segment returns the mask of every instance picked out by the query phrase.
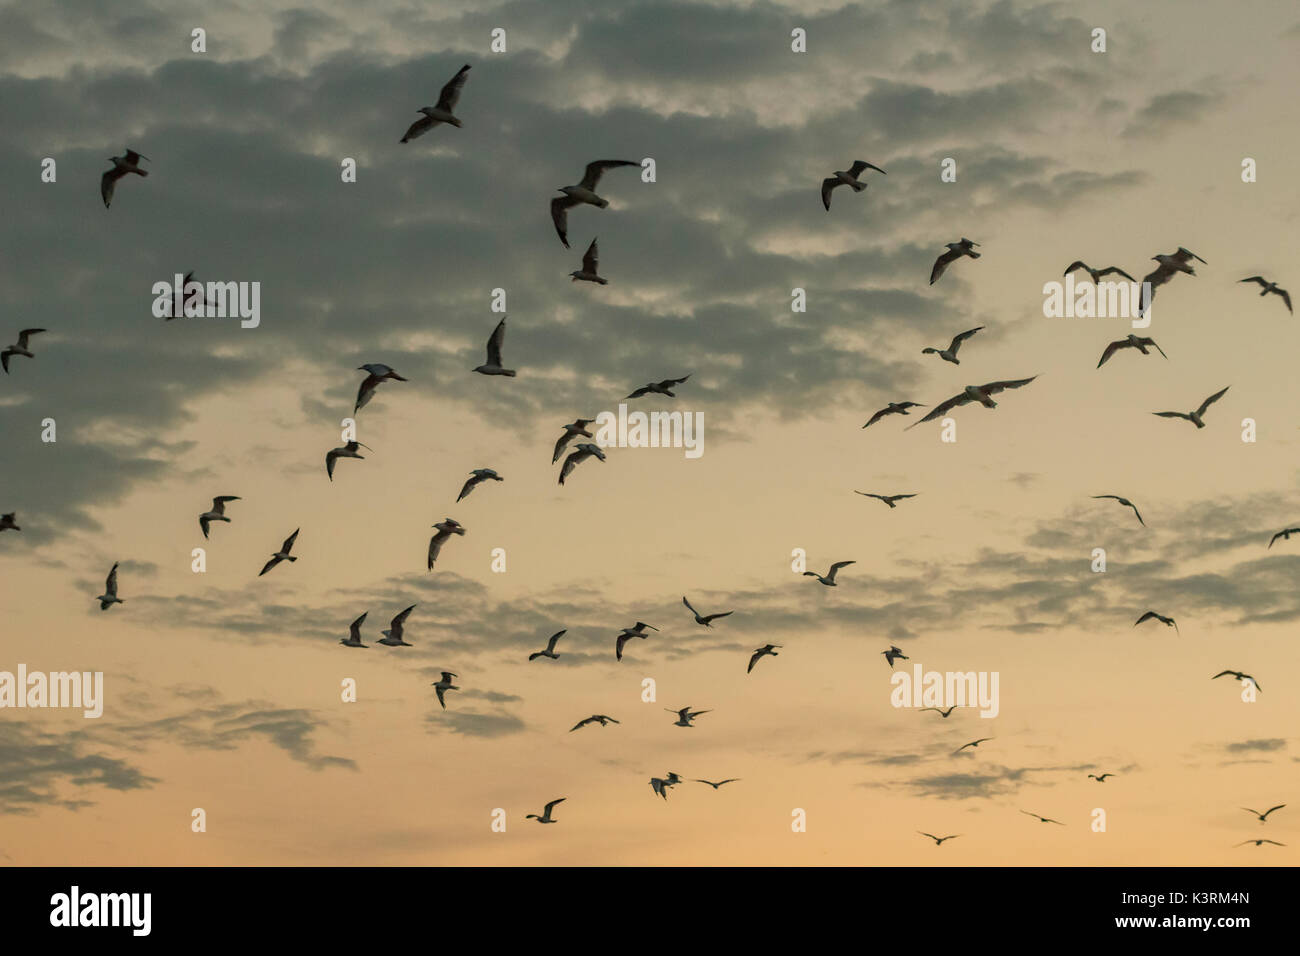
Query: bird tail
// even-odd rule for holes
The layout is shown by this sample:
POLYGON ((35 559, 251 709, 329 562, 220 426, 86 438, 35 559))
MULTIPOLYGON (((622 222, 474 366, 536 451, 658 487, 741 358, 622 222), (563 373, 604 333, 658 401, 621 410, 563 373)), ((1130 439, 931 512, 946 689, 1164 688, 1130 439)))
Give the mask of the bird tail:
POLYGON ((518 373, 514 370, 503 370, 502 374, 509 377, 515 377, 518 373))
POLYGON ((296 562, 297 558, 298 557, 292 556, 286 556, 287 557, 285 558, 291 562, 296 562))
POLYGON ((609 206, 609 200, 601 199, 598 204, 598 208, 604 209, 609 206))

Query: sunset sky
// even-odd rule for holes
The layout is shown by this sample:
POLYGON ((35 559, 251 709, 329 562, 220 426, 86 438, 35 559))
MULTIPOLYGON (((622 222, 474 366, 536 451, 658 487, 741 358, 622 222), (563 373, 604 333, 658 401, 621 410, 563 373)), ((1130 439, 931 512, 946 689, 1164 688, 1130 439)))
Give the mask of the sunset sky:
POLYGON ((1114 2, 469 2, 51 2, 0 6, 0 348, 28 327, 47 328, 0 378, 0 505, 23 529, 0 533, 0 671, 104 671, 105 712, 0 709, 0 863, 11 865, 1058 865, 1294 864, 1300 840, 1300 536, 1266 547, 1274 532, 1300 524, 1300 329, 1280 299, 1238 281, 1258 273, 1298 292, 1300 12, 1282 0, 1114 2), (1124 350, 1096 369, 1105 345, 1132 332, 1128 318, 1045 318, 1043 288, 1076 259, 1142 276, 1181 245, 1207 261, 1159 288, 1148 330, 1169 358, 1124 350), (616 409, 637 385, 691 374, 672 399, 646 395, 630 408, 704 413, 704 450, 611 448, 559 485, 551 450, 565 423, 616 409), (920 713, 890 706, 890 644, 927 670, 999 672, 999 715, 920 713), (193 269, 200 280, 261 283, 261 320, 153 317, 151 286, 193 269), (598 184, 610 207, 571 209, 567 251, 551 226, 548 201, 598 158, 655 159, 656 181, 614 168, 598 184), (936 405, 967 385, 1037 376, 1031 385, 955 411, 956 443, 914 414, 861 426, 891 400, 936 405), (385 383, 356 417, 365 456, 324 475, 366 363, 388 363, 409 381, 385 383), (450 125, 400 145, 401 134, 464 63, 472 68, 450 125), (505 359, 517 378, 479 376, 497 287, 509 297, 505 359), (882 167, 862 194, 839 188, 824 211, 819 182, 858 158, 882 167), (98 177, 127 146, 151 158, 103 208, 98 177), (449 516, 468 528, 425 570, 430 525, 449 516), (929 286, 934 258, 963 236, 982 244, 929 286), (607 287, 568 280, 595 236, 607 287), (1151 412, 1189 409, 1227 385, 1201 429, 1151 412), (205 543, 196 520, 218 494, 240 496, 205 543), (978 325, 955 367, 920 351, 978 325), (791 570, 796 548, 816 572, 850 559, 833 589, 791 570), (412 603, 404 649, 376 645, 390 618, 412 603), (660 628, 614 660, 614 636, 639 620, 660 628), (123 603, 102 612, 94 599, 116 560, 123 603), (295 527, 297 562, 256 574, 295 527), (1213 675, 1227 668, 1258 677, 1258 701, 1213 675), (442 711, 430 685, 444 669, 460 675, 442 711), (472 468, 504 476, 455 501, 472 468), (672 770, 687 779, 662 801, 648 783, 672 770), (705 613, 735 610, 708 630, 695 624, 681 596, 705 613), (559 660, 526 660, 562 627, 559 660), (1179 630, 1134 622, 1148 608, 1176 618, 1179 630), (365 650, 338 646, 363 611, 365 650), (854 491, 918 494, 891 509, 854 491), (745 674, 750 652, 770 641, 785 647, 745 674), (524 819, 561 795, 554 827, 524 819), (665 711, 710 710, 685 730, 665 711), (1285 803, 1264 825, 1240 809, 1285 803), (591 713, 622 722, 568 731, 591 713), (207 573, 191 572, 191 549, 204 546, 207 573), (916 832, 962 835, 938 848, 916 832), (1289 845, 1233 847, 1263 836, 1289 845))

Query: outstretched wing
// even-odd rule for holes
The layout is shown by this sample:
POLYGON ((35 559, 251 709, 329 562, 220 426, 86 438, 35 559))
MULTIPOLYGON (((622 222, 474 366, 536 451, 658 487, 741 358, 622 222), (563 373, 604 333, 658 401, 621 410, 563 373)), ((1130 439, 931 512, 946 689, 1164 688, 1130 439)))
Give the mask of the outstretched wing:
POLYGON ((591 243, 583 257, 582 263, 584 272, 594 275, 598 273, 598 255, 597 240, 593 239, 591 243))
POLYGON ((1132 282, 1136 281, 1135 279, 1123 270, 1117 267, 1111 266, 1098 271, 1099 277, 1111 274, 1117 274, 1122 276, 1132 282))
POLYGON ((909 430, 917 425, 940 418, 952 409, 969 403, 974 400, 964 391, 938 404, 932 411, 912 425, 908 426, 909 430))
POLYGON ((823 180, 821 186, 821 195, 824 207, 828 212, 830 208, 831 191, 837 186, 842 184, 838 178, 831 177, 823 180))
POLYGON ((1203 415, 1210 405, 1222 397, 1230 387, 1229 386, 1212 395, 1204 400, 1197 410, 1197 415, 1203 415))
POLYGON ((1109 343, 1103 353, 1096 368, 1100 368, 1117 351, 1126 347, 1130 347, 1130 343, 1126 340, 1120 340, 1109 343))
POLYGON ((981 386, 980 391, 990 395, 998 393, 1005 390, 1020 388, 1032 382, 1038 376, 1034 376, 1029 378, 1020 380, 1011 380, 995 382, 981 386))
POLYGON ((949 250, 937 258, 933 266, 929 284, 933 284, 944 272, 949 264, 961 255, 960 251, 953 250, 949 250))
POLYGON ((487 365, 502 367, 502 349, 504 340, 506 319, 504 317, 495 328, 487 343, 487 365))
POLYGON ((283 543, 281 549, 281 553, 288 554, 291 550, 301 529, 296 529, 283 543))
POLYGON ((640 164, 634 161, 614 160, 598 160, 590 163, 586 166, 583 178, 580 184, 583 188, 594 191, 596 186, 605 170, 625 166, 636 166, 640 164))
POLYGON ((850 168, 849 173, 855 178, 859 178, 860 173, 867 169, 871 169, 885 174, 884 170, 866 161, 856 160, 850 168))
POLYGON ((553 198, 550 205, 551 215, 557 233, 565 248, 570 248, 567 238, 567 209, 578 204, 579 201, 569 196, 565 195, 553 198))
POLYGON ((115 562, 106 580, 106 588, 105 593, 110 596, 116 596, 117 592, 117 577, 118 563, 115 562))
POLYGON ((452 113, 460 97, 462 89, 466 81, 470 65, 466 64, 459 70, 455 76, 444 85, 440 93, 436 108, 447 113, 452 113))
POLYGON ((960 347, 961 343, 983 329, 985 327, 976 327, 959 334, 952 339, 948 350, 955 355, 960 347))

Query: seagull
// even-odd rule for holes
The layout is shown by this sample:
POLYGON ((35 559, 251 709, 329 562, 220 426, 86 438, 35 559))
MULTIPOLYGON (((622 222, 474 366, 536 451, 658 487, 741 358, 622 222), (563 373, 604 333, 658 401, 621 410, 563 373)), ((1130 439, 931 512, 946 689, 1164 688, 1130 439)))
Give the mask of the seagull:
POLYGON ((1193 423, 1198 429, 1206 427, 1202 417, 1210 405, 1222 397, 1231 386, 1223 389, 1204 400, 1195 411, 1188 413, 1166 411, 1152 414, 1160 417, 1184 419, 1193 423))
POLYGON ((551 817, 552 808, 567 798, 559 798, 546 803, 542 815, 530 814, 526 815, 525 819, 536 819, 539 823, 548 824, 558 822, 551 817))
POLYGON ((925 836, 935 841, 936 846, 940 846, 943 842, 960 836, 959 834, 955 835, 949 835, 941 837, 933 836, 935 835, 922 831, 916 831, 921 835, 925 836))
POLYGON ((908 409, 916 407, 926 407, 923 405, 909 401, 905 401, 900 403, 891 402, 884 408, 874 413, 867 423, 862 426, 863 430, 882 418, 892 414, 909 415, 908 409))
POLYGON ((387 365, 380 363, 371 363, 358 367, 358 370, 366 370, 368 374, 359 387, 354 408, 354 414, 368 403, 377 387, 386 380, 409 381, 387 365))
POLYGON ((472 470, 470 478, 465 482, 457 499, 458 502, 467 496, 477 484, 487 480, 501 481, 505 480, 492 469, 485 468, 472 470))
POLYGON ((1260 822, 1267 822, 1267 817, 1273 812, 1286 806, 1285 803, 1281 805, 1277 805, 1262 813, 1256 810, 1249 808, 1240 808, 1257 816, 1260 822))
POLYGON ((341 458, 353 458, 364 461, 364 457, 358 454, 357 449, 362 447, 372 451, 374 450, 357 441, 349 441, 346 445, 330 450, 326 456, 327 475, 331 481, 336 459, 341 458))
POLYGON ((674 722, 674 726, 689 727, 693 727, 692 720, 703 714, 710 712, 710 710, 692 711, 689 706, 678 710, 666 709, 668 713, 673 713, 677 714, 678 719, 674 722))
POLYGON ((10 530, 21 531, 21 529, 15 522, 16 512, 9 512, 11 513, 0 514, 0 531, 10 530))
POLYGON ((437 529, 437 533, 431 538, 428 551, 427 567, 431 571, 445 542, 454 534, 462 536, 466 534, 466 529, 452 518, 448 518, 432 526, 437 529))
POLYGON ((624 646, 628 640, 637 637, 644 639, 649 638, 645 631, 646 628, 657 631, 658 629, 650 625, 638 621, 633 628, 624 628, 616 638, 616 659, 621 661, 624 646))
POLYGON ((837 562, 831 565, 828 573, 824 576, 812 571, 807 571, 803 572, 803 576, 813 576, 822 584, 829 587, 833 587, 838 586, 835 579, 839 569, 856 563, 855 560, 837 562))
POLYGON ((460 688, 452 683, 452 680, 459 676, 451 672, 441 672, 440 680, 431 684, 435 689, 438 699, 444 710, 446 709, 444 697, 445 692, 449 690, 459 690, 460 688))
POLYGON ((861 192, 867 188, 867 184, 860 181, 858 177, 868 168, 885 174, 884 170, 866 161, 856 160, 848 171, 837 171, 830 177, 823 180, 821 186, 821 197, 825 208, 829 213, 832 190, 841 185, 849 185, 856 192, 861 192))
POLYGON ((887 662, 892 669, 895 660, 900 659, 907 660, 911 659, 902 652, 904 651, 892 645, 888 650, 880 652, 886 658, 887 662))
POLYGON ((1177 624, 1173 618, 1162 615, 1154 611, 1148 610, 1135 623, 1134 627, 1150 619, 1154 619, 1159 621, 1167 626, 1173 626, 1178 633, 1177 624))
POLYGON ((1144 355, 1148 355, 1147 346, 1154 347, 1167 360, 1167 356, 1153 338, 1147 337, 1141 337, 1130 333, 1126 338, 1109 343, 1103 352, 1097 366, 1099 369, 1118 350, 1126 348, 1136 348, 1144 355))
POLYGON ((731 615, 734 611, 717 613, 705 616, 701 616, 690 603, 684 595, 682 599, 684 605, 691 611, 694 616, 696 623, 706 627, 712 627, 711 622, 717 619, 731 615))
MULTIPOLYGON (((169 314, 164 317, 165 322, 178 318, 185 317, 185 307, 187 299, 185 290, 194 280, 194 270, 184 274, 181 284, 181 295, 174 297, 170 304, 169 314)), ((214 307, 217 303, 204 297, 202 301, 205 307, 214 307)), ((195 291, 188 296, 190 301, 196 300, 203 294, 199 291, 195 291)))
POLYGON ((968 256, 974 259, 980 258, 981 254, 973 251, 973 247, 981 245, 963 237, 959 243, 947 243, 946 245, 949 251, 939 256, 935 261, 930 278, 930 285, 934 284, 944 273, 950 263, 963 256, 968 256))
POLYGON ((607 458, 599 446, 591 443, 580 443, 575 450, 568 455, 562 466, 558 483, 563 486, 567 477, 576 467, 581 462, 593 457, 603 462, 607 458))
POLYGON ((567 209, 580 204, 590 204, 602 209, 608 207, 609 202, 598 195, 594 191, 604 171, 608 169, 626 166, 638 166, 637 162, 622 160, 596 160, 586 166, 582 180, 578 185, 557 188, 566 195, 553 198, 551 202, 551 216, 557 232, 565 248, 569 248, 567 237, 567 209))
POLYGON ((531 661, 541 657, 546 657, 552 659, 558 659, 559 655, 554 650, 556 644, 561 637, 566 633, 567 629, 563 629, 551 636, 548 640, 547 646, 544 650, 533 653, 529 655, 528 660, 531 661))
POLYGON ((667 799, 667 789, 672 785, 662 778, 651 777, 650 784, 654 792, 665 800, 667 799))
POLYGON ((1244 282, 1257 282, 1262 288, 1261 297, 1271 292, 1280 296, 1283 300, 1289 312, 1293 314, 1292 303, 1288 292, 1278 286, 1276 282, 1272 282, 1265 279, 1261 276, 1253 276, 1239 281, 1244 282))
POLYGON ((570 732, 575 731, 591 723, 599 723, 603 728, 610 723, 617 724, 621 722, 605 715, 593 715, 580 721, 572 728, 570 732))
POLYGON ((712 787, 715 791, 725 784, 732 782, 736 782, 742 778, 729 778, 715 783, 715 782, 697 778, 693 778, 695 782, 699 782, 704 783, 712 787))
POLYGON ((145 156, 131 149, 126 149, 122 157, 110 157, 109 161, 114 164, 114 168, 104 172, 101 178, 101 195, 106 209, 110 206, 117 181, 131 172, 143 177, 147 177, 148 172, 141 169, 138 164, 140 159, 149 160, 145 156))
POLYGON ((199 521, 204 537, 208 540, 210 523, 214 521, 222 521, 230 524, 232 520, 224 515, 225 503, 229 501, 242 500, 237 496, 222 495, 214 498, 211 510, 199 516, 199 521))
POLYGON ((897 507, 896 502, 900 500, 916 497, 916 494, 881 495, 872 493, 867 493, 855 490, 855 493, 865 496, 877 499, 885 503, 892 509, 897 507))
POLYGON ((776 653, 775 648, 783 647, 783 645, 769 643, 760 648, 755 649, 749 661, 747 669, 747 673, 751 673, 758 660, 764 656, 780 656, 776 653))
POLYGON ((981 326, 963 332, 953 337, 947 349, 939 349, 928 347, 922 349, 922 354, 936 354, 943 360, 955 364, 960 364, 957 354, 962 342, 971 337, 985 327, 981 326))
POLYGON ((956 705, 952 705, 945 710, 935 707, 929 707, 921 708, 921 712, 928 711, 933 711, 939 713, 942 718, 947 719, 955 709, 956 705))
POLYGON ((990 396, 1005 390, 1023 387, 1035 380, 1037 375, 1026 379, 1001 381, 978 386, 966 386, 963 391, 939 404, 932 411, 912 425, 908 426, 909 430, 919 424, 934 420, 941 417, 954 408, 973 402, 977 402, 987 408, 996 408, 997 404, 990 396))
POLYGON ((487 343, 486 351, 487 355, 485 364, 476 367, 472 370, 481 374, 515 377, 517 373, 512 369, 507 369, 502 366, 502 356, 501 352, 505 335, 505 326, 506 318, 503 317, 494 330, 487 343))
POLYGON ((1300 534, 1300 528, 1288 528, 1274 534, 1270 540, 1268 547, 1270 549, 1272 545, 1279 537, 1289 541, 1289 537, 1293 534, 1300 534))
POLYGON ((1257 846, 1267 843, 1268 844, 1280 846, 1286 846, 1286 844, 1267 839, 1260 839, 1252 840, 1248 839, 1236 845, 1237 847, 1252 843, 1257 846))
POLYGON ((452 114, 457 103, 471 67, 467 63, 442 88, 436 106, 420 108, 418 112, 425 114, 421 119, 413 122, 399 142, 406 143, 442 123, 450 124, 458 128, 462 127, 462 121, 452 114))
POLYGON ((679 784, 684 780, 676 772, 669 772, 664 780, 665 784, 669 787, 679 784))
POLYGON ((119 563, 115 562, 110 571, 107 577, 105 587, 105 593, 96 598, 100 603, 101 610, 107 610, 111 605, 125 602, 117 596, 117 571, 119 563))
POLYGON ((1111 274, 1118 274, 1133 282, 1137 281, 1131 276, 1116 266, 1111 266, 1100 269, 1093 269, 1081 260, 1076 260, 1068 267, 1062 275, 1066 276, 1078 269, 1082 269, 1089 274, 1094 284, 1098 284, 1103 276, 1111 274))
POLYGON ((1226 675, 1230 675, 1239 680, 1250 680, 1254 687, 1262 692, 1262 689, 1254 677, 1239 671, 1231 670, 1224 670, 1212 677, 1213 680, 1226 675))
POLYGON ((1114 776, 1113 773, 1106 772, 1099 775, 1095 774, 1087 774, 1088 778, 1095 779, 1098 783, 1103 783, 1107 777, 1114 776))
POLYGON ((1035 813, 1028 811, 1021 810, 1022 813, 1036 817, 1040 822, 1049 823, 1055 823, 1059 825, 1066 825, 1059 821, 1049 818, 1043 817, 1035 813))
POLYGON ((654 383, 650 383, 634 390, 626 399, 637 398, 650 393, 660 394, 670 397, 676 397, 672 389, 690 379, 690 372, 685 376, 678 379, 669 379, 654 383))
POLYGON ((47 330, 42 328, 30 328, 21 330, 16 344, 7 347, 0 351, 0 364, 7 375, 9 371, 9 360, 11 356, 18 355, 34 359, 34 355, 29 349, 29 337, 47 330))
POLYGON ((296 563, 297 557, 291 555, 290 552, 299 533, 300 529, 296 529, 289 537, 285 539, 281 547, 267 562, 259 573, 259 577, 263 575, 280 563, 285 560, 296 563))
POLYGON ((1114 495, 1098 495, 1096 496, 1090 496, 1094 499, 1111 499, 1115 500, 1121 505, 1127 507, 1132 508, 1140 523, 1145 528, 1145 524, 1135 505, 1129 500, 1123 497, 1114 495))
POLYGON ((995 739, 993 738, 980 738, 972 742, 963 745, 953 754, 961 753, 966 747, 977 748, 980 743, 995 739))
POLYGON ((558 461, 565 448, 573 438, 579 435, 590 438, 594 436, 587 430, 587 426, 595 422, 595 419, 576 419, 575 421, 564 426, 564 434, 557 440, 553 454, 552 464, 558 461))
POLYGON ((583 257, 581 270, 575 271, 569 274, 575 282, 579 280, 593 282, 606 286, 609 282, 604 278, 598 275, 598 255, 597 240, 593 239, 583 257))
POLYGON ((402 611, 393 618, 390 623, 390 628, 382 631, 383 637, 377 643, 387 646, 414 646, 403 640, 405 622, 416 605, 413 604, 402 611))
MULTIPOLYGON (((1183 247, 1179 247, 1174 254, 1153 256, 1153 260, 1158 262, 1159 266, 1143 278, 1143 285, 1150 284, 1150 299, 1153 300, 1157 287, 1169 281, 1172 277, 1180 272, 1195 276, 1194 267, 1188 264, 1190 259, 1194 259, 1204 264, 1206 261, 1183 247)), ((1139 316, 1144 310, 1139 302, 1139 316)), ((1146 303, 1149 307, 1150 300, 1146 303)))
POLYGON ((360 648, 369 647, 361 642, 360 627, 368 615, 368 610, 352 622, 349 628, 349 637, 346 639, 340 639, 339 643, 344 646, 355 648, 360 648))

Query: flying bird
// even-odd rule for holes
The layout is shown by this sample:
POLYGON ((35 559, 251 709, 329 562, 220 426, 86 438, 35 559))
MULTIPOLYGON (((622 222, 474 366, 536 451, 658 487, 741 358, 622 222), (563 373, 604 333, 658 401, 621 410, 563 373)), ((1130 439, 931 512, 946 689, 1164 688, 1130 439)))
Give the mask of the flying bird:
POLYGON ((581 269, 569 273, 573 281, 587 281, 607 285, 608 281, 598 274, 598 253, 597 240, 593 239, 583 257, 581 269))
POLYGON ((997 403, 992 400, 991 396, 1008 389, 1020 388, 1034 381, 1037 376, 1020 380, 1011 380, 994 382, 979 386, 966 386, 963 391, 939 404, 932 411, 912 425, 908 426, 909 430, 917 425, 940 418, 954 408, 974 402, 977 402, 987 408, 997 408, 997 403))
POLYGON ((1280 846, 1286 846, 1286 844, 1281 843, 1268 839, 1260 839, 1252 840, 1248 839, 1236 845, 1237 847, 1252 843, 1257 846, 1264 844, 1268 844, 1280 846))
POLYGON ((553 807, 568 798, 559 798, 548 802, 544 807, 543 815, 531 814, 526 815, 525 819, 535 819, 540 823, 545 824, 549 824, 557 822, 551 815, 553 807))
POLYGON ((140 168, 138 164, 140 159, 149 160, 145 156, 131 149, 126 149, 122 157, 110 157, 109 161, 113 163, 113 168, 104 172, 101 178, 101 195, 106 208, 110 207, 117 181, 131 172, 142 177, 148 177, 148 172, 140 168))
POLYGON ((960 836, 959 834, 940 837, 934 835, 923 831, 917 831, 918 833, 935 841, 936 846, 940 846, 943 842, 960 836))
POLYGON ((648 636, 645 632, 646 628, 657 631, 658 629, 650 625, 638 621, 633 628, 624 628, 616 638, 616 659, 621 661, 624 647, 628 640, 637 637, 647 640, 648 636))
MULTIPOLYGON (((1175 274, 1182 273, 1195 276, 1194 268, 1189 263, 1192 259, 1205 264, 1205 260, 1180 246, 1175 253, 1168 255, 1158 255, 1151 258, 1160 264, 1142 280, 1144 286, 1149 283, 1150 292, 1146 305, 1148 307, 1155 294, 1156 289, 1161 285, 1168 282, 1175 274)), ((1146 311, 1143 304, 1139 303, 1139 317, 1146 311)))
POLYGON ((863 430, 882 418, 892 414, 900 414, 905 416, 909 414, 908 409, 918 407, 926 407, 923 405, 909 401, 905 401, 900 403, 891 402, 884 408, 874 413, 867 423, 862 426, 863 430))
POLYGON ((1289 312, 1293 314, 1292 303, 1288 292, 1278 286, 1276 282, 1272 282, 1263 278, 1262 276, 1253 276, 1239 281, 1244 282, 1257 282, 1262 288, 1261 297, 1271 292, 1280 296, 1283 300, 1289 312))
POLYGON ((676 397, 672 389, 690 379, 690 372, 686 375, 678 379, 669 379, 654 383, 649 383, 634 390, 626 399, 637 398, 650 393, 661 394, 670 397, 676 397))
POLYGON ((101 611, 106 610, 112 605, 118 603, 124 603, 123 599, 118 598, 117 593, 118 588, 117 573, 119 563, 115 562, 106 578, 105 593, 96 598, 100 603, 101 611))
POLYGON ((1134 512, 1141 525, 1145 528, 1145 523, 1135 505, 1129 499, 1115 495, 1095 495, 1097 496, 1090 496, 1094 499, 1109 499, 1116 500, 1120 505, 1131 508, 1134 512))
POLYGON ((451 672, 443 671, 438 682, 432 682, 432 686, 434 687, 440 704, 445 711, 446 708, 444 696, 446 691, 453 690, 459 690, 460 688, 452 683, 452 680, 459 676, 451 672))
POLYGON ((780 656, 776 653, 775 648, 783 647, 783 645, 770 643, 754 650, 749 661, 747 669, 747 673, 751 673, 758 660, 765 656, 780 656))
POLYGON ((953 337, 947 349, 939 349, 928 347, 922 349, 922 354, 936 354, 943 360, 955 364, 960 364, 957 354, 962 343, 984 328, 982 325, 963 332, 953 337))
POLYGON ((1105 349, 1098 363, 1097 368, 1101 368, 1116 351, 1126 348, 1136 348, 1144 355, 1148 355, 1147 345, 1153 347, 1167 360, 1167 356, 1153 338, 1129 334, 1126 338, 1110 342, 1105 349))
POLYGON ((283 561, 296 562, 297 558, 290 553, 300 529, 296 529, 289 537, 285 539, 279 550, 268 560, 258 575, 263 575, 283 561))
POLYGON ((1054 823, 1060 825, 1066 825, 1059 821, 1041 816, 1033 812, 1021 810, 1020 812, 1034 817, 1040 821, 1046 823, 1054 823))
POLYGON ((885 174, 884 170, 866 161, 856 160, 848 171, 835 171, 833 175, 823 180, 821 186, 821 197, 825 208, 829 213, 832 190, 842 185, 849 185, 855 193, 867 189, 867 184, 859 180, 860 174, 866 170, 871 169, 885 174))
POLYGON ((1110 266, 1100 269, 1093 269, 1081 260, 1075 260, 1061 275, 1066 276, 1078 269, 1082 269, 1088 273, 1094 284, 1098 284, 1101 278, 1110 274, 1118 274, 1133 282, 1137 281, 1131 276, 1116 266, 1110 266))
POLYGON ((475 486, 487 480, 501 481, 505 480, 492 469, 484 468, 472 470, 471 476, 464 484, 457 499, 457 502, 468 496, 475 486))
POLYGON ((10 530, 21 531, 21 527, 16 524, 16 512, 9 512, 11 513, 0 514, 0 531, 10 530))
POLYGON ((710 710, 692 711, 689 706, 678 710, 666 709, 667 712, 676 714, 678 718, 674 723, 674 726, 687 727, 693 727, 692 720, 703 714, 710 712, 710 710))
POLYGON ((855 490, 855 493, 880 500, 888 505, 890 509, 897 508, 896 501, 907 499, 918 496, 915 494, 882 495, 873 493, 867 493, 855 490))
POLYGON ((452 535, 466 535, 466 529, 452 518, 447 518, 431 527, 437 529, 437 533, 431 537, 428 550, 427 565, 428 570, 432 570, 444 544, 452 535))
POLYGON ((17 355, 25 357, 34 358, 34 354, 29 348, 29 337, 44 332, 45 328, 30 328, 21 330, 16 344, 5 347, 0 353, 0 363, 5 373, 9 373, 9 361, 11 356, 17 355))
POLYGON ((368 374, 359 387, 354 408, 354 414, 368 403, 379 385, 385 381, 391 380, 400 381, 409 381, 387 365, 380 363, 371 363, 358 367, 358 370, 366 370, 368 374))
POLYGON ((570 453, 563 463, 559 477, 558 484, 564 485, 566 479, 581 462, 593 457, 604 463, 606 457, 601 448, 595 444, 583 442, 577 445, 576 450, 570 453))
POLYGON ((939 713, 942 718, 947 719, 952 713, 957 705, 951 705, 945 710, 935 707, 929 707, 921 708, 921 712, 932 711, 939 713))
POLYGON ((327 474, 331 482, 336 460, 340 458, 354 458, 360 460, 365 460, 358 452, 358 448, 365 448, 372 451, 374 450, 357 441, 349 441, 346 445, 335 448, 327 452, 325 460, 327 469, 327 474))
POLYGON ((1277 805, 1262 813, 1256 810, 1249 808, 1240 808, 1257 816, 1260 822, 1266 822, 1269 815, 1273 812, 1286 806, 1286 804, 1277 805))
POLYGON ((1268 548, 1271 548, 1273 544, 1279 537, 1289 541, 1290 536, 1293 534, 1300 534, 1300 528, 1288 528, 1274 534, 1270 540, 1268 548))
POLYGON ((816 578, 822 584, 826 586, 833 587, 838 586, 835 579, 839 569, 856 563, 855 560, 837 562, 831 565, 826 575, 822 575, 812 571, 807 571, 803 572, 803 576, 811 576, 816 578))
POLYGON ((1159 417, 1184 419, 1195 424, 1198 429, 1205 427, 1203 416, 1210 405, 1222 397, 1231 386, 1229 386, 1205 399, 1195 411, 1187 413, 1169 411, 1152 413, 1159 417))
POLYGON ((1239 680, 1250 680, 1255 689, 1262 692, 1262 689, 1255 678, 1251 675, 1239 671, 1231 670, 1224 670, 1212 677, 1212 679, 1217 679, 1220 677, 1230 675, 1239 680))
POLYGON ((695 782, 699 782, 704 783, 712 787, 715 791, 725 784, 732 782, 736 782, 742 778, 729 778, 715 783, 715 782, 697 778, 693 778, 695 782))
POLYGON ((411 124, 399 143, 406 143, 418 137, 437 125, 445 123, 460 128, 462 124, 461 120, 453 114, 471 66, 466 64, 442 87, 437 104, 432 107, 424 107, 417 110, 425 116, 411 124))
POLYGON ((567 237, 567 212, 569 208, 582 204, 590 204, 602 209, 608 207, 609 202, 598 195, 594 191, 603 173, 608 169, 626 166, 638 166, 637 162, 622 160, 596 160, 587 165, 580 183, 572 186, 558 187, 563 196, 553 198, 551 202, 551 216, 556 230, 565 248, 569 248, 567 237))
POLYGON ((603 728, 610 723, 617 724, 621 722, 605 715, 593 715, 580 721, 569 731, 572 732, 592 723, 599 723, 603 728))
POLYGON ((954 754, 960 753, 968 747, 973 748, 977 748, 982 743, 993 739, 995 738, 979 738, 979 739, 963 745, 956 750, 954 754))
POLYGON ((1100 783, 1104 783, 1106 778, 1115 775, 1112 773, 1106 772, 1099 775, 1095 774, 1088 774, 1087 777, 1093 779, 1100 783))
POLYGON ((211 510, 200 515, 198 519, 205 539, 208 539, 210 523, 216 521, 231 523, 231 519, 225 516, 224 511, 225 503, 230 501, 241 500, 238 496, 223 495, 213 498, 211 510))
POLYGON ((1168 626, 1174 627, 1179 634, 1176 622, 1173 618, 1162 615, 1154 611, 1148 610, 1135 623, 1135 627, 1148 620, 1155 619, 1168 626))
POLYGON ((494 330, 487 343, 485 364, 476 367, 472 370, 481 374, 515 377, 517 373, 512 369, 507 369, 502 366, 502 350, 505 334, 505 328, 506 318, 503 317, 494 330))
POLYGON ((563 629, 549 637, 546 649, 529 654, 528 660, 532 661, 540 657, 544 657, 557 660, 560 655, 554 650, 559 639, 566 633, 567 629, 563 629))
POLYGON ((667 790, 671 785, 669 782, 661 778, 651 777, 650 784, 655 794, 660 795, 665 801, 667 798, 667 790))
POLYGON ((684 595, 682 599, 684 605, 691 611, 697 624, 707 627, 712 627, 711 621, 731 615, 734 611, 723 612, 702 616, 699 613, 690 603, 684 595))
POLYGON ((397 614, 390 622, 390 628, 382 631, 383 638, 376 643, 387 646, 414 646, 403 640, 405 622, 413 610, 417 605, 413 604, 397 614))
POLYGON ((890 648, 879 653, 885 656, 888 664, 892 669, 895 660, 900 659, 906 660, 910 659, 901 649, 891 645, 890 648))
POLYGON ((592 433, 587 430, 587 426, 595 422, 595 419, 576 419, 575 421, 564 426, 565 431, 556 442, 553 454, 552 464, 558 461, 568 443, 576 436, 593 437, 592 433))
POLYGON ((354 648, 364 648, 369 646, 362 643, 360 632, 360 627, 368 615, 368 611, 362 614, 350 624, 348 638, 338 640, 341 645, 354 648))
POLYGON ((968 256, 974 259, 980 258, 981 254, 973 251, 973 247, 981 245, 963 237, 959 243, 947 243, 946 246, 949 251, 939 256, 934 263, 929 281, 932 285, 943 275, 949 264, 963 256, 968 256))

